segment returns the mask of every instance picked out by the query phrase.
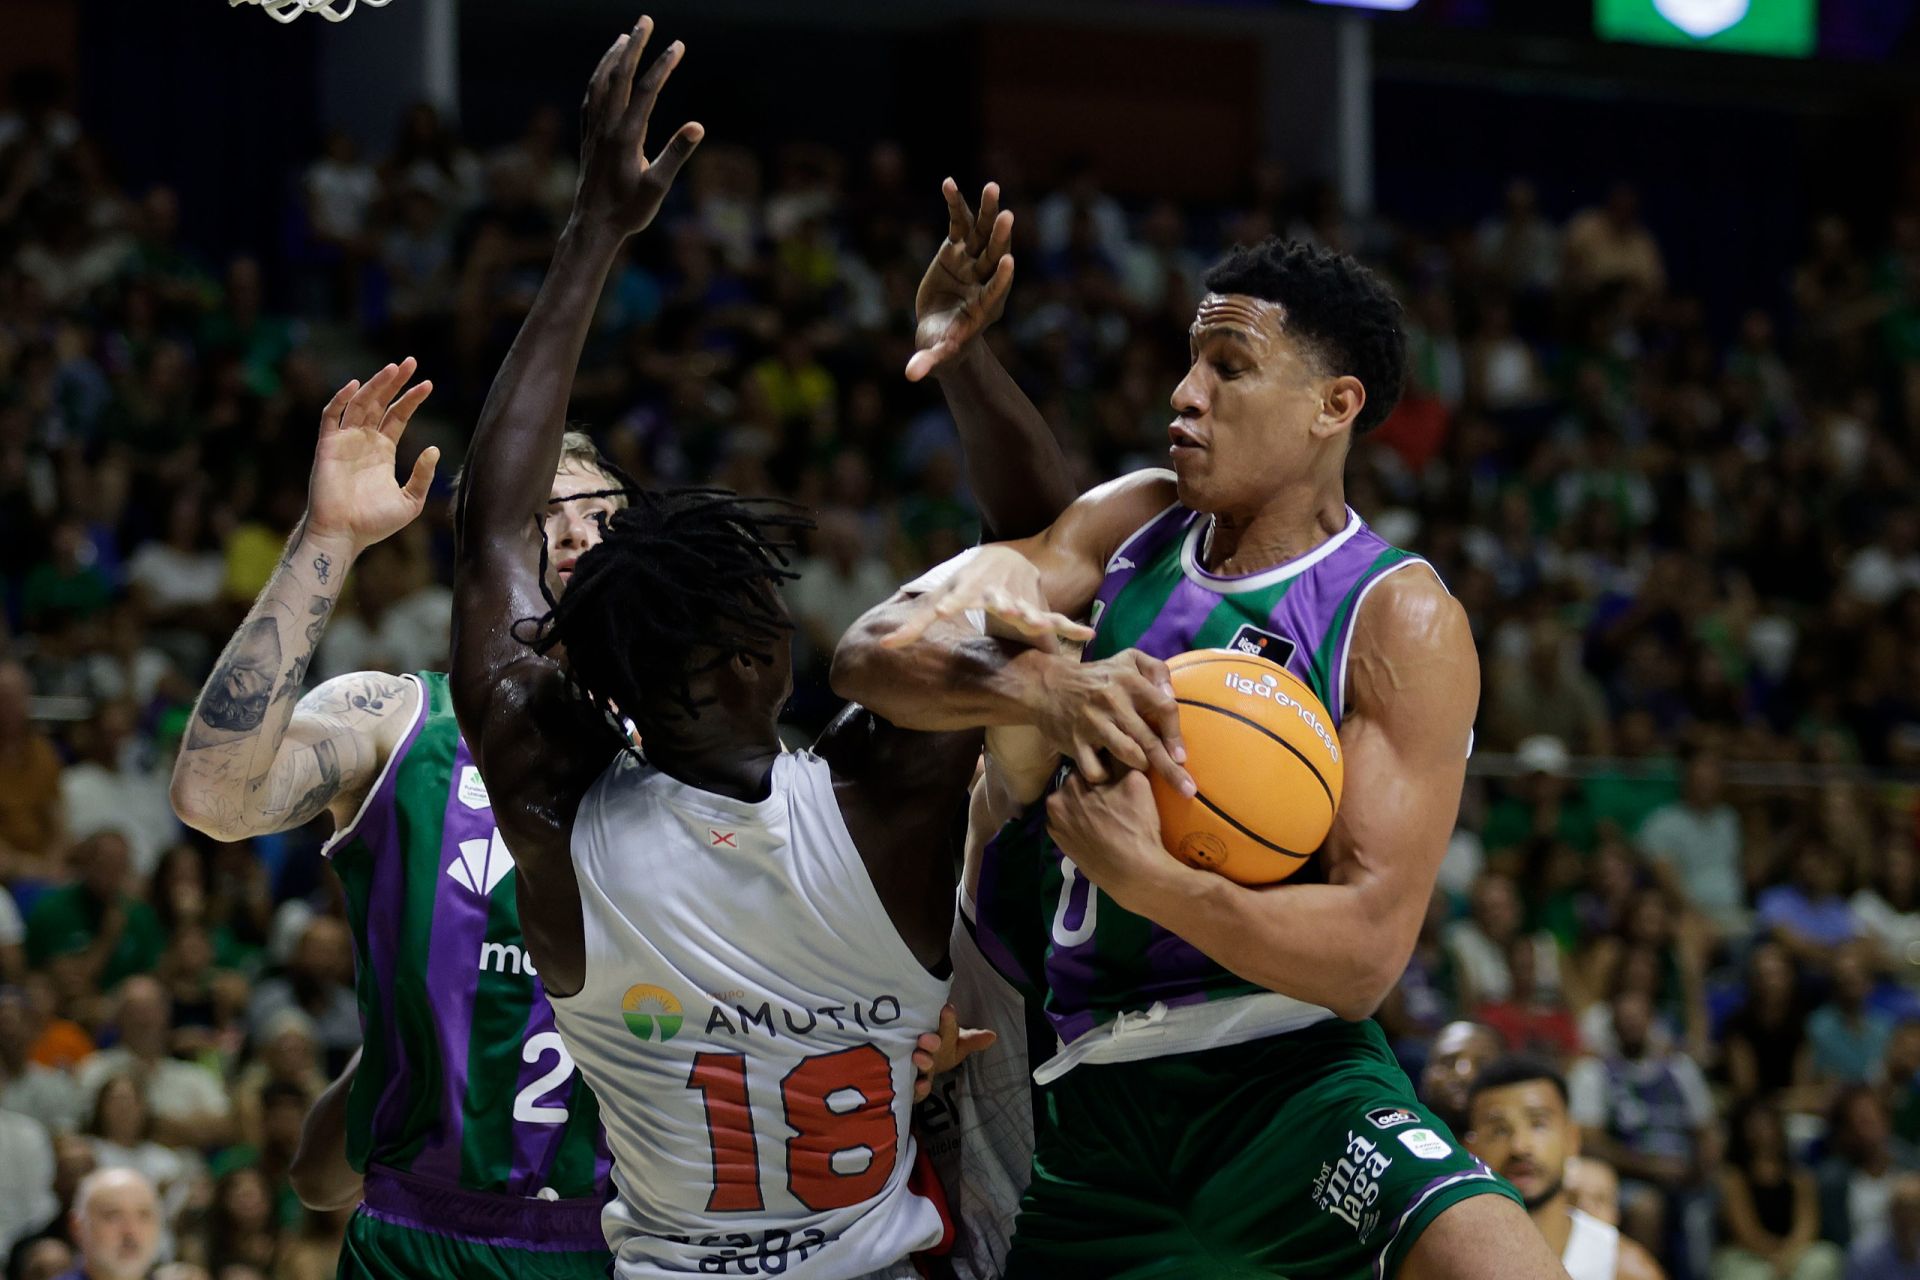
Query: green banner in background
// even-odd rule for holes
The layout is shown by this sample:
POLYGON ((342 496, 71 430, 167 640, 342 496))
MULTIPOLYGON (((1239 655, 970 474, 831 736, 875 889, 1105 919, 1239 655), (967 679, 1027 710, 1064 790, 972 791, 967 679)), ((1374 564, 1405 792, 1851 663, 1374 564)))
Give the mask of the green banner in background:
POLYGON ((1605 39, 1792 57, 1809 57, 1815 49, 1817 0, 1595 0, 1596 31, 1605 39))

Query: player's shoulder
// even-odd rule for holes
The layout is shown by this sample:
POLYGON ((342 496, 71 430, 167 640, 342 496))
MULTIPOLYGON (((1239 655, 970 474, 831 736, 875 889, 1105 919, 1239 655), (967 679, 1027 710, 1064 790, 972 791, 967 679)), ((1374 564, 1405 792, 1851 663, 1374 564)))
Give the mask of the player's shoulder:
POLYGON ((1424 559, 1408 558, 1371 584, 1358 604, 1354 624, 1354 645, 1397 656, 1435 658, 1475 658, 1475 645, 1466 611, 1424 559))
POLYGON ((1172 472, 1162 469, 1148 469, 1123 475, 1090 489, 1073 503, 1052 529, 1055 537, 1064 536, 1076 546, 1096 554, 1102 561, 1139 529, 1178 503, 1177 486, 1172 472))
POLYGON ((1617 1280, 1666 1280, 1665 1274, 1658 1264, 1644 1247, 1622 1233, 1619 1237, 1619 1250, 1616 1261, 1615 1275, 1617 1280))

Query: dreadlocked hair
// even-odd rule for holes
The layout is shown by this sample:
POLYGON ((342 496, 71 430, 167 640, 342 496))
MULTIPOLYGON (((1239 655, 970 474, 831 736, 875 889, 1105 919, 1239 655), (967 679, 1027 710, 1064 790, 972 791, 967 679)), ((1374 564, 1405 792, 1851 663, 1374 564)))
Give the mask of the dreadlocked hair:
POLYGON ((798 576, 790 567, 795 535, 813 526, 801 507, 778 499, 745 499, 723 488, 684 488, 664 492, 636 487, 622 491, 629 504, 606 519, 601 542, 578 560, 563 596, 556 598, 545 586, 545 550, 542 554, 542 591, 549 606, 530 645, 543 654, 564 645, 569 679, 576 693, 615 719, 667 703, 695 718, 710 700, 695 699, 691 679, 742 654, 763 663, 772 662, 771 646, 792 629, 770 589, 798 576))

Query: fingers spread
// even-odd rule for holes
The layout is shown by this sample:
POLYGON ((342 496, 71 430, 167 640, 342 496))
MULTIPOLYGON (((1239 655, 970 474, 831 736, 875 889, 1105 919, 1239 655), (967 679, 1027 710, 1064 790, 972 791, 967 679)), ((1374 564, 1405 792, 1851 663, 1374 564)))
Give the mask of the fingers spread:
POLYGON ((691 156, 704 137, 704 126, 696 122, 690 122, 680 128, 652 164, 660 182, 671 184, 684 164, 691 156))
POLYGON ((433 383, 429 380, 410 388, 387 411, 381 426, 382 432, 392 439, 399 440, 412 416, 433 391, 433 383))
POLYGON ((953 179, 949 177, 943 181, 942 191, 947 207, 949 218, 947 241, 959 245, 964 245, 968 239, 973 220, 973 216, 953 179))
POLYGON ((322 411, 322 430, 339 427, 346 406, 361 387, 359 380, 351 380, 336 392, 322 411))
POLYGON ((637 68, 653 29, 652 18, 643 15, 626 38, 625 46, 613 71, 606 104, 615 118, 627 112, 633 93, 633 84, 637 68))

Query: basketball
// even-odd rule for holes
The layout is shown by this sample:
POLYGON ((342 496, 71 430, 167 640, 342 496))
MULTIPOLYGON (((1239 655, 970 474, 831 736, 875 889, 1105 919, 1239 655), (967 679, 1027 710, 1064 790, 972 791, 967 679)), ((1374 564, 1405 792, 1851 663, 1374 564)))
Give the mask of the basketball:
POLYGON ((1271 660, 1216 648, 1181 654, 1168 662, 1187 754, 1185 765, 1198 788, 1193 798, 1184 797, 1157 776, 1152 779, 1165 847, 1183 861, 1249 886, 1276 883, 1296 873, 1326 838, 1339 805, 1344 777, 1343 758, 1329 712, 1306 684, 1271 660))

